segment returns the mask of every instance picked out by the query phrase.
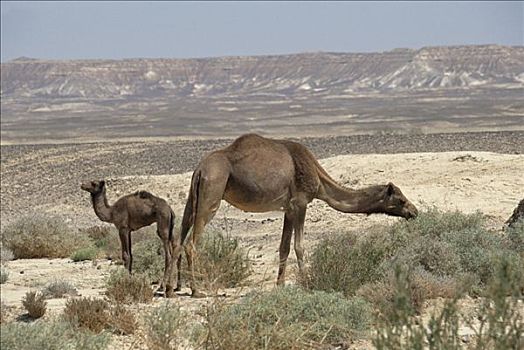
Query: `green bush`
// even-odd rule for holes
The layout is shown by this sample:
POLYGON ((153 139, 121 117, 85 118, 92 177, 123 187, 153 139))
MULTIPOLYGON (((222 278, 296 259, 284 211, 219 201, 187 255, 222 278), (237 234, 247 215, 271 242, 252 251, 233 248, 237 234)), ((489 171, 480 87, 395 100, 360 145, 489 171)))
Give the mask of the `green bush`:
POLYGON ((113 271, 112 271, 107 281, 107 287, 106 294, 112 299, 119 303, 130 303, 134 302, 143 303, 148 303, 152 301, 153 296, 153 292, 149 278, 145 275, 136 274, 130 275, 125 269, 118 269, 113 271))
POLYGON ((205 234, 198 247, 198 254, 195 263, 195 278, 209 288, 231 288, 239 286, 252 273, 249 259, 246 252, 240 247, 237 239, 230 237, 219 232, 210 232, 205 234))
POLYGON ((78 294, 77 290, 70 282, 66 281, 59 280, 55 280, 50 282, 46 285, 42 291, 44 297, 48 299, 51 298, 62 298, 66 296, 74 296, 78 294))
POLYGON ((176 305, 165 302, 164 304, 155 308, 144 317, 144 322, 145 332, 148 349, 157 350, 177 349, 179 345, 180 338, 188 324, 188 316, 176 305))
POLYGON ((416 219, 407 221, 402 220, 390 226, 374 227, 364 234, 351 233, 331 236, 321 241, 311 255, 311 265, 306 276, 298 281, 308 289, 341 292, 348 297, 357 293, 372 302, 392 302, 391 286, 394 274, 393 266, 398 265, 408 273, 411 293, 410 299, 419 310, 425 299, 439 297, 451 297, 463 292, 475 295, 485 293, 487 282, 493 278, 495 262, 502 256, 509 257, 511 262, 518 267, 524 266, 524 258, 520 250, 521 231, 510 231, 505 235, 490 231, 486 228, 481 214, 443 213, 436 210, 420 213, 416 219))
POLYGON ((95 247, 89 246, 88 247, 84 247, 77 250, 72 253, 70 257, 74 262, 76 262, 95 259, 97 257, 98 251, 95 247))
POLYGON ((73 251, 88 244, 88 238, 78 234, 73 234, 71 230, 61 219, 37 215, 20 218, 15 222, 8 225, 2 232, 2 245, 11 250, 15 258, 62 258, 70 256, 73 251))
POLYGON ((264 293, 256 293, 246 296, 238 304, 228 305, 214 304, 205 311, 206 324, 199 330, 195 332, 195 338, 198 344, 207 348, 220 349, 295 349, 314 348, 323 345, 345 343, 358 336, 368 329, 371 316, 369 305, 363 300, 359 298, 347 299, 340 294, 317 292, 310 293, 295 287, 283 287, 264 293))
POLYGON ((133 269, 134 273, 144 274, 153 282, 158 282, 163 278, 164 268, 164 258, 163 245, 160 239, 156 236, 137 242, 133 247, 133 269))
POLYGON ((97 335, 87 332, 81 332, 64 322, 50 321, 37 321, 32 323, 26 323, 12 322, 1 326, 0 348, 5 349, 30 350, 38 349, 39 350, 99 350, 106 349, 110 340, 108 334, 104 333, 97 335))
POLYGON ((511 257, 500 257, 494 263, 494 274, 490 280, 480 307, 474 315, 465 316, 460 312, 457 304, 460 294, 448 299, 442 309, 434 312, 426 323, 421 323, 419 318, 415 317, 416 311, 413 306, 411 286, 413 282, 409 280, 409 274, 398 265, 395 266, 394 278, 391 284, 391 305, 387 305, 386 309, 380 307, 376 318, 377 332, 373 340, 374 346, 379 350, 424 349, 434 350, 441 349, 462 349, 463 345, 459 330, 459 320, 463 319, 474 332, 472 342, 476 349, 521 349, 524 345, 524 316, 521 311, 523 296, 522 281, 524 277, 524 270, 518 267, 511 257))

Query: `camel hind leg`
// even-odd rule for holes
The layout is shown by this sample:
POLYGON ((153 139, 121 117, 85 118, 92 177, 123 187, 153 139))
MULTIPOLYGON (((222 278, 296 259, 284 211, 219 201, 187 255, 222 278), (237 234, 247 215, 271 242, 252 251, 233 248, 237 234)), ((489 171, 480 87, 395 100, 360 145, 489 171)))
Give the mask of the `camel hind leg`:
POLYGON ((284 220, 283 229, 279 251, 279 256, 280 260, 277 281, 277 285, 283 285, 285 281, 285 274, 288 255, 289 257, 291 238, 292 238, 293 228, 292 221, 288 214, 284 214, 284 220))
POLYGON ((213 218, 220 206, 228 180, 229 172, 220 167, 215 167, 211 166, 202 170, 199 186, 197 205, 197 209, 193 227, 193 231, 189 240, 186 244, 186 254, 188 262, 188 267, 191 274, 191 284, 192 296, 197 297, 204 296, 198 290, 195 280, 194 264, 197 257, 197 247, 206 226, 213 218))
POLYGON ((157 220, 157 233, 163 244, 164 254, 164 273, 162 281, 158 291, 165 290, 165 296, 168 297, 172 296, 173 290, 173 265, 173 249, 172 240, 170 240, 170 217, 159 216, 157 220))

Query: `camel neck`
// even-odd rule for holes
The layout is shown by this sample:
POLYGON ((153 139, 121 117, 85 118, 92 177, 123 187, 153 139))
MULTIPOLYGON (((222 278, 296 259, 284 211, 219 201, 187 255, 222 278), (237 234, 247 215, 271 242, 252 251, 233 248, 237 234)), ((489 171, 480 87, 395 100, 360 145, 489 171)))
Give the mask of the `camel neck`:
POLYGON ((333 208, 339 211, 347 213, 364 213, 369 214, 377 212, 378 208, 377 206, 381 201, 384 195, 384 190, 385 186, 380 185, 372 186, 357 190, 345 188, 331 179, 321 179, 321 183, 322 183, 318 198, 324 201, 333 208))
POLYGON ((108 204, 106 195, 104 190, 97 194, 92 194, 91 197, 95 213, 99 219, 105 222, 111 222, 112 214, 112 209, 108 204))

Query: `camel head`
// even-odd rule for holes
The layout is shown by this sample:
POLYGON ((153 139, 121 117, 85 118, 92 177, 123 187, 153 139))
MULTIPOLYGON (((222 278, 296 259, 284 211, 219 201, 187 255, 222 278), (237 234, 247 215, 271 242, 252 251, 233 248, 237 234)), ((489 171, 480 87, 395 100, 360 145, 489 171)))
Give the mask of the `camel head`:
POLYGON ((86 191, 94 195, 101 193, 106 190, 105 189, 105 183, 104 179, 99 181, 89 181, 82 184, 81 185, 81 189, 86 191))
POLYGON ((399 188, 390 182, 386 186, 383 194, 383 198, 380 202, 378 210, 389 215, 395 216, 399 216, 408 219, 415 218, 418 214, 418 210, 403 194, 399 188))

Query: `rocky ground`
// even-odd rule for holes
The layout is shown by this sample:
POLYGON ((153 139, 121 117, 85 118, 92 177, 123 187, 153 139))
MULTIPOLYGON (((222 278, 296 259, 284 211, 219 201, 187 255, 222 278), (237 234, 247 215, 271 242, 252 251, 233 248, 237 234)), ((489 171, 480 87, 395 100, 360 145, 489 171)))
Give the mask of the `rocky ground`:
MULTIPOLYGON (((333 178, 346 186, 356 188, 391 181, 400 187, 404 193, 420 210, 436 207, 442 210, 458 210, 469 213, 479 210, 486 214, 492 227, 499 229, 523 196, 524 182, 524 132, 501 132, 497 133, 470 133, 458 134, 357 136, 302 139, 303 143, 310 147, 333 178)), ((101 224, 94 214, 87 194, 79 189, 80 183, 85 180, 105 178, 108 182, 108 196, 111 203, 124 194, 141 189, 147 190, 166 199, 175 211, 179 225, 192 171, 204 153, 228 144, 230 140, 183 141, 98 143, 80 144, 1 146, 1 202, 2 228, 17 218, 37 211, 65 218, 73 229, 101 224)), ((55 279, 66 279, 74 284, 83 296, 100 295, 103 291, 105 278, 112 267, 108 261, 74 263, 68 259, 34 259, 9 261, 10 276, 7 283, 2 285, 2 300, 12 308, 11 317, 16 317, 23 313, 21 298, 28 290, 38 288, 55 279)), ((276 276, 278 248, 282 223, 282 213, 251 214, 242 212, 224 203, 210 225, 222 231, 228 221, 230 234, 239 238, 242 246, 249 250, 255 272, 252 280, 257 287, 273 287, 276 276)), ((310 251, 321 238, 335 232, 358 230, 363 232, 372 225, 400 220, 382 215, 353 215, 336 212, 321 201, 314 201, 309 205, 305 230, 306 251, 310 251)), ((117 348, 140 348, 141 340, 115 336, 112 347, 117 348)), ((193 311, 208 301, 180 297, 173 301, 193 311)), ((56 314, 63 308, 64 300, 50 300, 50 315, 56 314)), ((288 279, 293 284, 296 262, 292 253, 289 260, 290 272, 288 279)), ((245 290, 228 290, 226 296, 233 297, 244 294, 245 290)), ((163 301, 156 299, 153 306, 163 301)), ((149 307, 138 305, 139 310, 149 307)))

